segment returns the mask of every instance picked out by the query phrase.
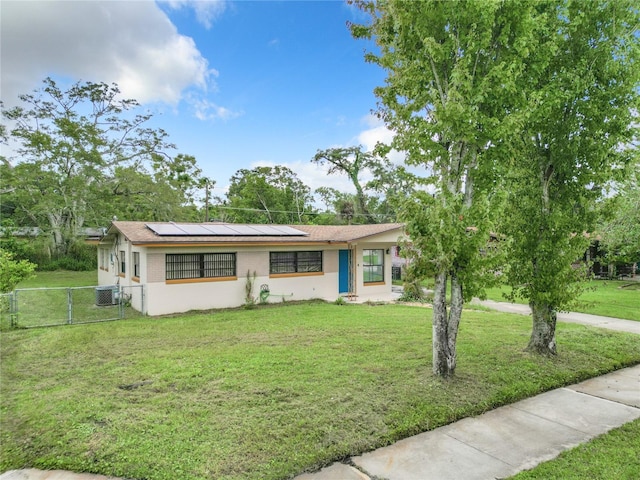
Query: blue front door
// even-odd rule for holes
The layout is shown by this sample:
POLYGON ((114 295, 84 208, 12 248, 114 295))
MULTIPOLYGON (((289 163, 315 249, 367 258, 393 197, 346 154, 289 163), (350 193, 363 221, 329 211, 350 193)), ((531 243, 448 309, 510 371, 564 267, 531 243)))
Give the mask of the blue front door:
POLYGON ((349 293, 349 279, 350 273, 349 250, 339 250, 339 293, 349 293))

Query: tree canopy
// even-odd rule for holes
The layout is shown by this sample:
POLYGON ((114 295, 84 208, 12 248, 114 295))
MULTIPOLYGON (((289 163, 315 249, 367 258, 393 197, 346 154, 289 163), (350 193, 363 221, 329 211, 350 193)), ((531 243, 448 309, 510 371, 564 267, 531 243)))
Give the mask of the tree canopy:
POLYGON ((490 230, 507 234, 509 249, 506 277, 518 295, 528 299, 533 311, 533 325, 529 348, 540 353, 555 353, 555 312, 575 298, 580 272, 571 265, 582 256, 588 241, 585 231, 592 231, 596 201, 606 183, 615 178, 636 151, 623 146, 636 138, 638 103, 638 9, 630 2, 509 1, 495 2, 476 0, 461 2, 382 0, 353 2, 372 17, 369 25, 351 25, 353 35, 359 38, 375 38, 380 53, 369 53, 365 58, 387 70, 385 84, 375 89, 379 100, 378 114, 395 134, 392 147, 405 153, 407 165, 424 165, 429 173, 403 204, 400 212, 412 241, 414 274, 435 276, 433 372, 446 377, 454 372, 456 362, 455 345, 463 301, 482 294, 482 287, 494 274, 502 241, 489 248, 490 230), (451 306, 446 303, 447 287, 451 288, 451 306))
POLYGON ((369 25, 352 25, 352 33, 359 38, 374 38, 381 53, 369 53, 366 58, 387 71, 386 84, 375 89, 379 102, 378 114, 395 134, 392 147, 406 153, 406 164, 425 166, 431 174, 420 180, 421 187, 403 203, 399 217, 405 221, 413 246, 413 268, 423 276, 428 274, 435 276, 435 294, 433 314, 433 370, 437 375, 448 376, 454 373, 456 364, 456 340, 464 300, 480 292, 491 271, 491 250, 485 248, 489 242, 492 225, 489 203, 496 161, 504 151, 500 145, 491 141, 507 132, 515 134, 504 105, 506 99, 515 92, 515 79, 522 70, 522 58, 529 43, 531 14, 529 6, 520 2, 491 3, 482 1, 457 2, 384 0, 377 2, 360 1, 356 4, 372 17, 369 25), (451 287, 451 306, 447 306, 447 288, 451 287))
POLYGON ((627 178, 616 185, 616 195, 605 200, 604 213, 597 230, 601 246, 606 253, 607 259, 612 262, 640 262, 640 160, 630 168, 627 178))
POLYGON ((377 223, 376 217, 371 212, 369 206, 369 200, 365 192, 366 186, 363 186, 360 176, 367 170, 372 171, 379 169, 388 164, 388 160, 379 158, 374 153, 363 151, 363 146, 356 146, 345 148, 332 148, 324 150, 319 150, 313 158, 311 162, 321 165, 327 165, 327 174, 343 174, 347 176, 356 190, 354 210, 353 214, 361 215, 364 219, 366 223, 377 223))
POLYGON ((309 214, 314 213, 313 202, 309 187, 303 183, 291 169, 283 166, 264 166, 251 169, 240 169, 232 176, 226 200, 219 205, 220 216, 226 220, 241 223, 273 223, 277 224, 304 223, 309 222, 309 214))
POLYGON ((21 224, 36 226, 51 234, 57 253, 65 253, 84 225, 103 226, 115 215, 130 217, 140 211, 158 220, 179 220, 181 207, 189 204, 200 173, 193 157, 182 155, 171 157, 168 152, 176 147, 169 142, 165 131, 146 126, 152 117, 150 113, 135 113, 140 106, 135 100, 121 99, 120 92, 115 84, 79 82, 64 91, 52 79, 46 78, 42 90, 20 96, 21 106, 3 110, 3 135, 8 132, 18 144, 16 163, 3 158, 0 189, 3 193, 3 201, 10 203, 12 216, 21 224))
POLYGON ((580 293, 586 270, 575 266, 587 248, 596 226, 597 215, 596 200, 602 197, 604 186, 623 175, 636 150, 628 147, 637 137, 640 61, 637 27, 640 23, 639 11, 635 2, 617 1, 566 2, 548 1, 534 4, 539 19, 534 28, 536 41, 526 59, 524 74, 515 82, 521 94, 514 108, 520 111, 521 133, 510 138, 514 147, 513 161, 507 164, 506 187, 510 195, 501 231, 508 234, 511 242, 507 278, 515 294, 527 300, 533 311, 533 327, 528 349, 545 354, 556 354, 555 327, 557 310, 567 309, 580 293))

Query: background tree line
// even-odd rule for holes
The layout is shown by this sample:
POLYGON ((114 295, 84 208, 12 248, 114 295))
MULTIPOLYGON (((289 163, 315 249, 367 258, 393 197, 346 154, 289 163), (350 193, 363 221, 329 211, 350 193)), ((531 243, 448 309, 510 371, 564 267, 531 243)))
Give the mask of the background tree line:
POLYGON ((206 219, 250 223, 364 223, 394 219, 394 215, 380 189, 360 181, 365 169, 381 171, 381 165, 390 166, 360 148, 334 149, 325 151, 334 172, 349 175, 357 194, 344 193, 328 187, 316 192, 327 207, 323 210, 316 206, 314 193, 286 166, 241 169, 231 178, 228 192, 222 197, 209 194, 217 181, 205 177, 194 156, 176 152, 166 131, 147 127, 152 114, 139 112, 141 106, 133 99, 121 99, 117 85, 91 82, 77 83, 65 90, 48 77, 40 90, 20 96, 21 106, 2 110, 1 140, 5 147, 16 145, 14 158, 0 157, 0 219, 3 228, 2 245, 20 258, 35 260, 41 267, 93 268, 95 261, 93 252, 82 243, 86 227, 107 227, 112 219, 158 221, 202 221, 206 219), (40 234, 36 242, 17 242, 16 236, 31 236, 35 227, 40 234))

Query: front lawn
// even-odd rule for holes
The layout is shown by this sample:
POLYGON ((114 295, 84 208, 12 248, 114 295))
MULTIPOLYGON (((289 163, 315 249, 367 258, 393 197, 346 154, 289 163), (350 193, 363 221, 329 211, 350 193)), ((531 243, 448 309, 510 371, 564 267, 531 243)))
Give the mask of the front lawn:
MULTIPOLYGON (((597 315, 640 321, 640 282, 605 280, 591 280, 587 289, 581 296, 572 311, 597 315)), ((503 294, 511 290, 507 287, 496 287, 487 290, 488 298, 495 301, 507 301, 503 294)), ((526 303, 522 300, 517 301, 521 303, 526 303)))
POLYGON ((282 479, 395 441, 399 439, 557 387, 640 362, 640 337, 593 329, 580 325, 558 324, 558 358, 539 358, 523 351, 530 335, 529 318, 494 312, 464 312, 459 339, 459 361, 456 379, 444 382, 431 376, 431 309, 399 305, 343 305, 310 303, 267 306, 249 310, 234 310, 2 333, 0 348, 1 399, 0 471, 25 467, 92 472, 129 478, 162 479, 282 479))

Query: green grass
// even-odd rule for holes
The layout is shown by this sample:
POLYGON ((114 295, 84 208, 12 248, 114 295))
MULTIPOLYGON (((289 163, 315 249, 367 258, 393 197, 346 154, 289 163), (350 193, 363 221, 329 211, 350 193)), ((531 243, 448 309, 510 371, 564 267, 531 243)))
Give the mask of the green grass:
POLYGON ((431 375, 431 310, 400 305, 369 306, 310 303, 259 307, 253 310, 232 310, 46 329, 20 330, 3 333, 0 345, 1 400, 0 469, 29 467, 92 472, 129 478, 164 479, 282 479, 395 441, 399 439, 557 387, 640 362, 640 337, 599 330, 573 324, 558 325, 558 358, 540 358, 523 351, 531 331, 527 317, 491 312, 465 312, 458 341, 459 357, 456 378, 445 382, 431 375))
MULTIPOLYGON (((589 283, 587 290, 582 294, 577 303, 571 310, 578 312, 624 319, 640 321, 640 282, 604 280, 594 280, 589 283)), ((496 287, 487 290, 487 298, 496 301, 506 301, 503 294, 509 291, 508 287, 496 287)), ((517 301, 521 303, 526 303, 522 300, 517 301)))
POLYGON ((56 271, 50 271, 36 272, 35 276, 20 283, 16 288, 31 288, 54 287, 69 287, 94 286, 98 284, 97 271, 80 272, 61 270, 56 271))
POLYGON ((601 281, 590 281, 590 289, 585 292, 580 298, 579 311, 599 315, 609 316, 640 321, 640 282, 616 281, 601 281))
POLYGON ((526 471, 513 476, 510 480, 527 480, 542 479, 546 480, 625 479, 632 480, 640 477, 640 419, 625 425, 571 450, 564 452, 556 459, 539 465, 531 470, 526 471))

